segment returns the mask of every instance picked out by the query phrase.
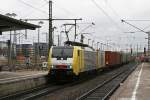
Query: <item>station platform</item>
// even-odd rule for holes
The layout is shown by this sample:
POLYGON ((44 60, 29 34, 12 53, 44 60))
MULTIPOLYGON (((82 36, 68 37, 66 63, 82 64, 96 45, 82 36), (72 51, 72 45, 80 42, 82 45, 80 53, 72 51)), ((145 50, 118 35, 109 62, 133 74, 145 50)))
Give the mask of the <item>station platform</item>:
POLYGON ((17 71, 13 72, 5 71, 1 71, 0 74, 0 81, 5 79, 9 79, 13 78, 11 79, 15 78, 19 77, 18 78, 22 77, 33 76, 41 75, 45 75, 49 72, 47 71, 17 71))
POLYGON ((137 67, 133 73, 123 82, 125 83, 121 83, 119 88, 116 91, 111 97, 110 100, 149 100, 150 94, 150 63, 144 63, 146 62, 142 63, 139 65, 137 67))
POLYGON ((29 71, 23 70, 25 71, 21 70, 23 71, 18 71, 12 72, 4 71, 0 72, 0 97, 3 97, 8 95, 11 94, 26 90, 34 88, 47 83, 47 77, 46 77, 48 73, 48 71, 29 71))

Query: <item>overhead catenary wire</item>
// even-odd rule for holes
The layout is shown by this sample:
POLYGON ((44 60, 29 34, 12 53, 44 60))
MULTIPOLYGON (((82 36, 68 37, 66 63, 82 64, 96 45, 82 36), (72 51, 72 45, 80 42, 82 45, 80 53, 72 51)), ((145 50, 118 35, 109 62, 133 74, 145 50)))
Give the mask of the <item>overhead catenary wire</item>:
POLYGON ((150 25, 149 25, 144 28, 142 29, 145 30, 150 27, 150 25))
POLYGON ((43 0, 44 2, 49 3, 47 0, 43 0))
MULTIPOLYGON (((124 20, 127 21, 150 21, 150 20, 124 20)), ((147 26, 141 30, 144 30, 150 27, 150 25, 147 26)))
POLYGON ((106 3, 110 9, 111 9, 115 16, 116 15, 120 20, 121 18, 117 11, 108 3, 108 0, 106 3))
POLYGON ((125 20, 128 21, 150 21, 150 20, 125 20))
MULTIPOLYGON (((119 18, 119 20, 122 20, 121 16, 120 16, 116 10, 112 7, 108 1, 106 2, 105 2, 112 11, 112 14, 113 12, 115 16, 119 18)), ((148 28, 149 27, 150 27, 150 26, 149 26, 146 27, 141 30, 144 30, 148 28)), ((128 32, 131 33, 136 33, 134 32, 128 32)), ((122 32, 125 33, 129 33, 127 32, 122 32)), ((140 32, 142 31, 138 31, 136 32, 140 32)))
POLYGON ((119 28, 123 33, 123 29, 114 21, 104 9, 99 5, 97 3, 95 0, 91 0, 94 5, 106 16, 107 16, 108 19, 112 22, 113 22, 113 23, 117 28, 118 29, 119 28))
MULTIPOLYGON (((29 12, 23 16, 21 17, 23 18, 28 17, 31 13, 31 11, 29 12)), ((43 7, 47 5, 47 3, 42 4, 44 5, 39 6, 39 8, 43 7)), ((38 18, 37 15, 36 18, 38 18)), ((45 14, 46 14, 46 13, 45 12, 45 14)))
POLYGON ((18 1, 27 6, 41 12, 47 15, 49 14, 45 11, 33 6, 33 5, 30 4, 25 2, 26 1, 20 0, 18 0, 18 1))
POLYGON ((128 23, 127 21, 122 19, 121 21, 137 29, 141 31, 142 32, 146 33, 147 35, 147 32, 142 29, 141 29, 137 27, 132 24, 128 23))
POLYGON ((67 14, 69 14, 75 16, 76 16, 76 15, 67 9, 59 5, 57 6, 56 4, 55 6, 67 14))

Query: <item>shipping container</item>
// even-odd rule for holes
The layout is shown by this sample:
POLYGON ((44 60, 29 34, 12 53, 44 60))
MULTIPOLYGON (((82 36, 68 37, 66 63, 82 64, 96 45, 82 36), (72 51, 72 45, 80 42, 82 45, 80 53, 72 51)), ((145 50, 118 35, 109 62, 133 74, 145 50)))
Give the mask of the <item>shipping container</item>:
POLYGON ((120 65, 122 61, 121 60, 121 53, 120 52, 106 51, 105 52, 105 62, 106 66, 111 66, 120 65))
POLYGON ((105 65, 108 66, 113 65, 112 61, 113 57, 113 55, 111 51, 105 51, 105 65))

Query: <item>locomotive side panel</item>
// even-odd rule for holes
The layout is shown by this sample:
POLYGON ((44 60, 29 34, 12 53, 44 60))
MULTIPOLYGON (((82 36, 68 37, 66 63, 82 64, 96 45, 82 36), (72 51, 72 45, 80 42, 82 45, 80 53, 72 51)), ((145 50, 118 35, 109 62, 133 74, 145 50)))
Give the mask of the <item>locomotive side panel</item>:
POLYGON ((106 67, 105 66, 105 52, 103 51, 98 51, 98 56, 97 54, 98 58, 98 68, 106 67))
POLYGON ((97 64, 96 59, 96 52, 86 51, 84 51, 84 71, 87 71, 96 69, 96 64, 97 66, 96 62, 97 64))
POLYGON ((102 62, 101 60, 102 64, 101 62, 102 67, 105 67, 105 52, 103 51, 101 52, 101 56, 102 62))
POLYGON ((84 72, 84 67, 85 69, 84 64, 84 50, 80 48, 76 48, 74 49, 73 62, 73 72, 77 75, 79 75, 79 73, 84 72))

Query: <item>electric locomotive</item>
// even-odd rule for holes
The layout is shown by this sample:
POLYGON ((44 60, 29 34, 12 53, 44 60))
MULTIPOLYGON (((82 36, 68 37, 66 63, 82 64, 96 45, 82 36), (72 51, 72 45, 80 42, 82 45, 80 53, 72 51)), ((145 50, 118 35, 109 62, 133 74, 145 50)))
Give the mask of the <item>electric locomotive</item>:
POLYGON ((54 46, 50 49, 48 63, 49 68, 49 72, 50 76, 54 77, 55 78, 64 78, 72 76, 78 76, 84 73, 86 73, 94 71, 98 68, 97 59, 98 61, 97 55, 98 55, 96 51, 94 51, 91 49, 87 47, 75 46, 54 46), (86 49, 84 48, 88 48, 88 50, 86 49))

